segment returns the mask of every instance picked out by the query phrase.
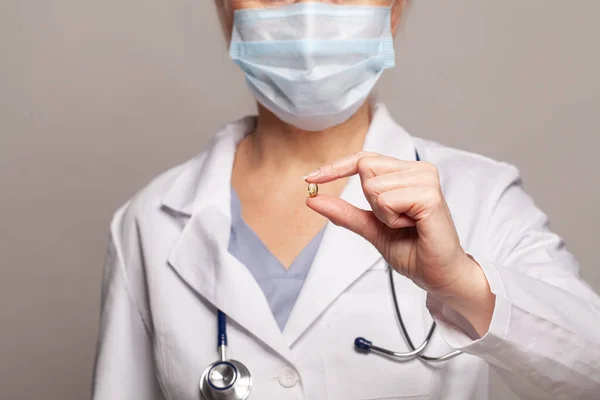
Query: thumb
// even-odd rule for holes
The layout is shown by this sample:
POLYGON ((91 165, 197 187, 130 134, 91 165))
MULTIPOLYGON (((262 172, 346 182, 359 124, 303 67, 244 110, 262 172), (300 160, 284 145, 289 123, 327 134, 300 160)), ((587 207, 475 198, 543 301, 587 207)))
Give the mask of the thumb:
POLYGON ((360 209, 337 197, 323 194, 319 194, 317 197, 307 198, 306 202, 307 206, 327 218, 336 225, 341 226, 361 236, 371 243, 375 245, 379 233, 383 225, 372 212, 360 209))

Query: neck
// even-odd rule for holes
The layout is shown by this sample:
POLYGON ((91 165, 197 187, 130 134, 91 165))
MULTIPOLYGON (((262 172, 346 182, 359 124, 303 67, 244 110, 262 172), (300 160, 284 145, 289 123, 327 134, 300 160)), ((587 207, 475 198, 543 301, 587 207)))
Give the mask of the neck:
POLYGON ((370 102, 366 102, 349 120, 342 124, 325 130, 316 132, 304 131, 279 120, 274 114, 259 104, 258 108, 259 112, 256 129, 245 141, 245 151, 250 168, 264 170, 277 171, 284 174, 297 175, 319 167, 329 161, 355 153, 361 150, 370 124, 370 102))

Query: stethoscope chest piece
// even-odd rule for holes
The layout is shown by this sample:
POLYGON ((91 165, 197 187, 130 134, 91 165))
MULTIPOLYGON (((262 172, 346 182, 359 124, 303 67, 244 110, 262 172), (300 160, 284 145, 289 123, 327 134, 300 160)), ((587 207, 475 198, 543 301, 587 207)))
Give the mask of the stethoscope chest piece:
POLYGON ((251 391, 252 381, 249 370, 241 363, 235 360, 228 360, 226 361, 218 361, 208 366, 204 371, 199 382, 200 391, 203 399, 208 400, 246 400, 249 396, 251 391))
POLYGON ((251 375, 247 367, 239 361, 228 359, 226 353, 227 347, 226 316, 222 311, 218 310, 218 350, 220 359, 209 365, 203 372, 199 381, 199 386, 201 398, 205 400, 246 400, 249 396, 251 391, 252 383, 251 375))

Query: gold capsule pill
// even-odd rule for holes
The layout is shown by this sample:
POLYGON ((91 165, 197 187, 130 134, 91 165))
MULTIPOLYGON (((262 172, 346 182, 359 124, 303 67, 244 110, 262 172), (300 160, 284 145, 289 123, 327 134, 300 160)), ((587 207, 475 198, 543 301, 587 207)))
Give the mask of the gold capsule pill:
POLYGON ((316 197, 318 194, 318 185, 315 183, 309 183, 308 186, 308 195, 311 197, 316 197))

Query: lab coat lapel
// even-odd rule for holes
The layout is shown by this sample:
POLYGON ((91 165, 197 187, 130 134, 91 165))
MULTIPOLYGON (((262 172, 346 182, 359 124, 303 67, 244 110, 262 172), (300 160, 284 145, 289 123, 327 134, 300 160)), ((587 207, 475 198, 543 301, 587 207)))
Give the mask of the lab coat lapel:
MULTIPOLYGON (((312 266, 285 328, 284 335, 290 348, 308 328, 327 308, 340 295, 369 269, 382 260, 380 253, 368 242, 356 234, 341 227, 329 223, 326 229, 312 266)), ((363 147, 364 151, 369 151, 405 160, 415 160, 415 148, 411 137, 392 120, 384 106, 376 106, 373 115, 372 122, 363 147)), ((359 176, 352 176, 340 197, 359 208, 370 210, 370 206, 364 197, 359 176)))
POLYGON ((277 324, 261 289, 246 267, 228 252, 228 245, 231 223, 230 200, 230 180, 236 146, 245 133, 249 131, 249 119, 241 122, 242 126, 234 125, 227 128, 215 138, 200 166, 191 164, 188 170, 184 170, 174 186, 163 201, 164 206, 182 214, 190 213, 189 219, 168 258, 168 263, 185 283, 204 299, 226 314, 230 324, 238 324, 276 352, 291 362, 291 353, 277 324), (189 193, 189 186, 192 182, 196 184, 196 191, 193 195, 189 193))
POLYGON ((275 320, 262 291, 248 269, 227 251, 227 246, 223 240, 230 226, 229 219, 213 207, 207 207, 202 213, 193 215, 184 230, 169 258, 169 263, 185 283, 216 308, 222 310, 227 316, 230 324, 238 324, 282 356, 291 362, 291 353, 275 320))

